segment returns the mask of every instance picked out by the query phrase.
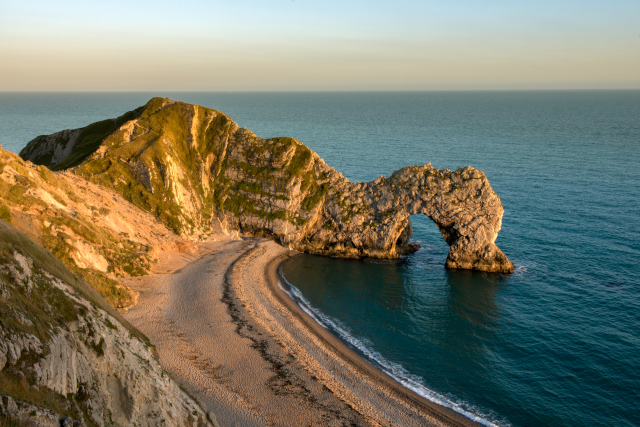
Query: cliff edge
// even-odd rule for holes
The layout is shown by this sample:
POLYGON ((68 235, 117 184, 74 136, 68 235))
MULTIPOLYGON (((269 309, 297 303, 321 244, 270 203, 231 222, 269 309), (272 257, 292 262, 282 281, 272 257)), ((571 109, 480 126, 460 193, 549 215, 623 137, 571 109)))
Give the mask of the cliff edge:
POLYGON ((210 427, 216 423, 213 413, 209 415, 164 372, 153 354, 155 350, 145 336, 126 322, 86 283, 73 274, 51 254, 4 221, 0 219, 0 396, 0 424, 6 425, 5 417, 26 425, 45 426, 103 426, 148 425, 210 427))
POLYGON ((80 129, 64 131, 34 139, 19 153, 22 158, 55 170, 69 169, 87 180, 113 189, 127 200, 154 215, 177 234, 194 239, 203 238, 216 231, 232 234, 269 236, 290 248, 309 253, 345 257, 395 258, 414 249, 408 242, 412 234, 410 214, 425 214, 436 223, 450 248, 446 267, 506 273, 513 271, 513 265, 495 244, 504 211, 500 201, 483 173, 469 166, 453 171, 436 169, 429 165, 407 167, 369 183, 352 183, 299 141, 286 137, 261 139, 245 128, 241 128, 223 113, 203 107, 162 98, 153 98, 147 104, 116 119, 99 122, 80 129))

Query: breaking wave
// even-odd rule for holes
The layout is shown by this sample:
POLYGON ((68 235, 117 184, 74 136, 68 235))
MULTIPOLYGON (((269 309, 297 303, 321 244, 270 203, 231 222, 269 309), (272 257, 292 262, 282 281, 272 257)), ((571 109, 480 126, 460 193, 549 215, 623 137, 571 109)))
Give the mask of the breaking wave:
POLYGON ((334 318, 329 317, 313 306, 309 302, 295 286, 288 282, 282 273, 282 266, 279 267, 278 286, 294 300, 299 306, 304 311, 317 323, 338 337, 360 353, 370 363, 394 379, 403 386, 432 402, 448 408, 476 422, 489 427, 507 427, 507 423, 489 421, 487 416, 481 413, 479 409, 463 402, 456 402, 424 386, 423 379, 419 376, 411 374, 401 365, 385 359, 381 354, 374 350, 368 340, 355 337, 346 325, 334 318), (285 287, 282 282, 286 283, 285 287))

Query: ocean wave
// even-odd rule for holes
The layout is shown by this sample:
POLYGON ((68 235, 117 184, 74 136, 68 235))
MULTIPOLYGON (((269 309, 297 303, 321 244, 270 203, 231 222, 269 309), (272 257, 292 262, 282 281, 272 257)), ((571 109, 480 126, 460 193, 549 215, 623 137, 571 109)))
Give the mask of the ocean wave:
POLYGON ((539 264, 534 261, 529 259, 523 260, 514 257, 513 261, 514 263, 514 271, 509 276, 521 278, 533 275, 534 276, 546 273, 544 266, 539 264))
POLYGON ((355 337, 346 325, 336 319, 326 315, 312 305, 297 288, 285 279, 280 266, 278 286, 297 303, 299 307, 317 323, 332 333, 337 334, 339 338, 356 349, 373 365, 391 377, 406 388, 431 401, 454 411, 478 423, 488 427, 508 427, 509 423, 498 421, 491 422, 488 416, 482 413, 479 409, 465 402, 457 402, 425 387, 422 377, 410 373, 401 365, 387 360, 379 353, 373 349, 371 344, 368 340, 355 337), (286 282, 287 286, 283 286, 281 280, 286 282))
POLYGON ((524 265, 515 265, 513 272, 511 274, 515 277, 521 277, 526 275, 528 271, 528 267, 524 265))

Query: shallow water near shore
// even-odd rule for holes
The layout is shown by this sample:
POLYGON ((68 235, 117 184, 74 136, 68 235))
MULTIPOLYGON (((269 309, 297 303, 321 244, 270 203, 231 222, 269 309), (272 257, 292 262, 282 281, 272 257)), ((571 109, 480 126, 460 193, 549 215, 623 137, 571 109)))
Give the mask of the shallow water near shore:
POLYGON ((521 426, 640 426, 640 186, 640 91, 619 92, 353 93, 0 94, 0 145, 16 153, 34 136, 118 116, 158 95, 219 109, 261 137, 292 136, 302 141, 352 181, 369 181, 406 165, 432 163, 435 167, 453 169, 469 165, 484 171, 505 208, 503 226, 496 243, 517 266, 512 275, 495 275, 464 271, 448 271, 443 267, 448 248, 434 224, 425 216, 413 216, 414 238, 423 248, 400 261, 346 260, 301 255, 293 258, 282 267, 287 281, 300 291, 299 300, 333 331, 367 358, 419 392, 452 404, 493 424, 521 426))

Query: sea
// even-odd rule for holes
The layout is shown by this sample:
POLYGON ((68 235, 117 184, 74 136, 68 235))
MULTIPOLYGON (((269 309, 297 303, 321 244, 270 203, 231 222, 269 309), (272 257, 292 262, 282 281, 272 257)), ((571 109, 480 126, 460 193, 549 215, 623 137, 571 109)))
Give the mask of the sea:
POLYGON ((498 274, 444 269, 448 248, 435 225, 425 215, 412 216, 414 242, 420 245, 420 251, 397 260, 348 260, 299 254, 281 266, 282 286, 315 319, 369 361, 408 388, 488 426, 640 426, 640 91, 561 91, 507 92, 168 93, 0 93, 0 145, 16 153, 34 137, 115 117, 146 103, 154 95, 216 108, 261 137, 292 136, 306 144, 350 180, 367 182, 405 166, 431 163, 433 167, 455 169, 469 165, 484 171, 506 210, 496 243, 516 265, 513 274, 498 274))

